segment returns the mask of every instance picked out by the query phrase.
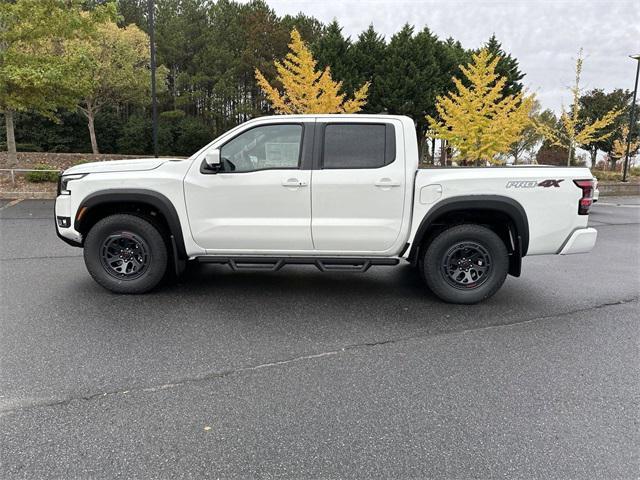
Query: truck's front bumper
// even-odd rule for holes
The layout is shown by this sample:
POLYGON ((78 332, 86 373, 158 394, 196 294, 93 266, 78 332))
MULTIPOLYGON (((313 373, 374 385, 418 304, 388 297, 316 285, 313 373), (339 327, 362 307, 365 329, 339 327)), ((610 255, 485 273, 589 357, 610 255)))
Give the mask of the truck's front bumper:
POLYGON ((591 251, 595 245, 597 237, 597 230, 593 228, 583 228, 575 231, 571 234, 558 254, 563 255, 583 253, 587 253, 591 251))
POLYGON ((54 219, 57 236, 62 240, 73 246, 82 246, 82 235, 73 228, 73 218, 71 215, 71 198, 67 195, 60 195, 56 198, 54 210, 55 209, 54 219), (63 227, 58 219, 68 219, 68 227, 63 227))

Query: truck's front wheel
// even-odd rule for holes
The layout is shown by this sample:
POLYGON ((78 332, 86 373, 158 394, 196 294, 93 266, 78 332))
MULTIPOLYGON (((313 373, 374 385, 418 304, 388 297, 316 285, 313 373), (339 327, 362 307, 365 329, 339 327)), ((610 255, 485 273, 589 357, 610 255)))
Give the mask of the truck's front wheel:
POLYGON ((421 268, 426 282, 431 291, 441 299, 449 303, 470 304, 476 303, 492 296, 502 285, 508 272, 508 252, 503 242, 498 235, 488 228, 478 225, 466 224, 450 228, 442 232, 432 241, 424 252, 421 261, 421 268))
POLYGON ((168 256, 166 244, 161 234, 153 224, 138 216, 125 214, 117 214, 102 219, 93 226, 86 237, 84 247, 84 260, 89 273, 100 285, 113 292, 133 294, 146 292, 154 288, 163 278, 167 269, 168 256))

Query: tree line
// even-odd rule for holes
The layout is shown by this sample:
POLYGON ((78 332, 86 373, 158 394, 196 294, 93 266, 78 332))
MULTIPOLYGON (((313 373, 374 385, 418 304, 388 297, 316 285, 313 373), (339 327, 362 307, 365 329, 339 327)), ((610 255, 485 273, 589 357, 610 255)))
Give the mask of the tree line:
MULTIPOLYGON (((414 119, 424 162, 444 164, 453 151, 444 139, 437 145, 427 117, 438 119, 437 99, 455 88, 453 77, 463 78, 460 66, 468 64, 481 49, 498 59, 495 71, 504 81, 502 94, 517 96, 523 92, 523 73, 516 58, 506 51, 494 35, 473 49, 465 48, 453 38, 441 39, 426 27, 419 29, 407 24, 389 38, 385 38, 371 26, 354 38, 346 37, 337 21, 326 24, 304 14, 279 16, 262 0, 240 3, 230 0, 155 0, 156 40, 160 84, 159 101, 159 146, 161 155, 189 155, 224 131, 253 117, 275 112, 254 74, 257 68, 269 82, 277 77, 274 61, 287 55, 291 31, 295 29, 310 49, 320 69, 330 66, 332 77, 341 82, 342 92, 352 98, 363 84, 368 84, 368 96, 360 111, 366 113, 406 114, 414 119)), ((68 26, 70 18, 83 19, 111 15, 113 27, 103 25, 96 28, 91 41, 68 41, 65 31, 58 32, 78 60, 75 81, 87 83, 80 102, 60 102, 56 109, 25 108, 3 102, 3 71, 8 63, 2 52, 2 25, 8 22, 0 22, 0 110, 12 112, 17 147, 24 150, 148 154, 152 152, 150 101, 148 86, 148 55, 145 51, 148 29, 147 0, 118 0, 114 2, 94 0, 19 0, 13 4, 48 4, 48 11, 61 4, 69 16, 62 21, 68 26), (100 51, 98 62, 81 62, 91 56, 91 48, 100 51), (73 18, 71 11, 77 7, 81 14, 73 18)), ((543 139, 540 129, 530 128, 510 149, 508 155, 521 162, 542 156, 551 164, 567 150, 543 139)), ((596 90, 580 95, 581 119, 595 118, 612 109, 627 110, 630 100, 630 92, 619 90, 608 93, 596 90)), ((550 111, 534 105, 531 113, 542 123, 557 126, 561 121, 550 111)), ((612 153, 617 134, 597 143, 581 146, 591 153, 601 151, 612 153)), ((606 128, 619 129, 619 122, 613 122, 606 128)))

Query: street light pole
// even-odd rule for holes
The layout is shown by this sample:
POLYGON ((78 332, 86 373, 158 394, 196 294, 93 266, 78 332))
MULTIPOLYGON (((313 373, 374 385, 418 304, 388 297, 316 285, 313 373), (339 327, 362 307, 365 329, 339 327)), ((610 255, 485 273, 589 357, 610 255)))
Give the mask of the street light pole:
POLYGON ((636 73, 634 91, 632 103, 631 108, 630 119, 630 123, 627 138, 627 143, 625 159, 623 170, 623 174, 622 181, 625 182, 627 181, 627 176, 629 159, 630 153, 631 137, 635 127, 635 111, 637 94, 638 86, 638 81, 640 74, 640 54, 629 56, 637 61, 637 69, 636 73))
POLYGON ((154 156, 158 158, 158 128, 157 107, 156 84, 156 57, 154 33, 154 11, 155 9, 154 0, 148 0, 148 11, 150 46, 151 87, 152 103, 152 131, 154 156))

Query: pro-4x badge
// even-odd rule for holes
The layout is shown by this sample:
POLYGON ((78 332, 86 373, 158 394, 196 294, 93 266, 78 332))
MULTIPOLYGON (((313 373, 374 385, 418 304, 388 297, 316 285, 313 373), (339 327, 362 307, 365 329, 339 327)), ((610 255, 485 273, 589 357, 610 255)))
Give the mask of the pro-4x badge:
POLYGON ((553 187, 559 187, 563 179, 553 180, 555 179, 550 179, 539 182, 535 181, 526 181, 520 180, 512 181, 508 181, 505 188, 529 188, 542 187, 546 188, 553 187))
POLYGON ((552 187, 560 187, 559 183, 563 181, 563 179, 556 180, 550 179, 541 182, 537 185, 545 188, 552 187))

